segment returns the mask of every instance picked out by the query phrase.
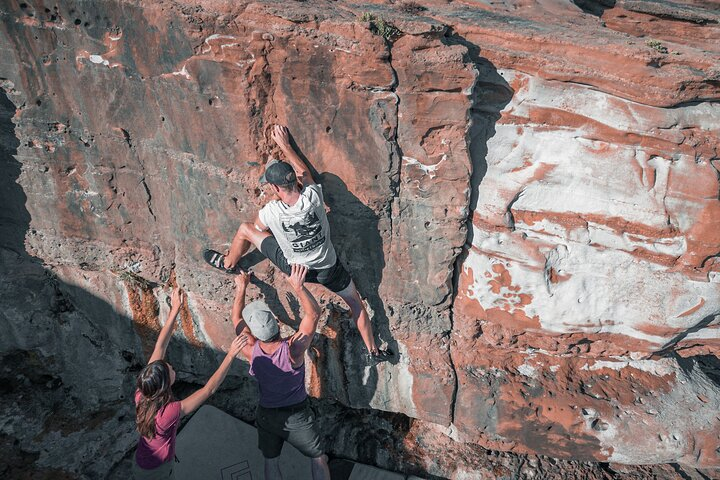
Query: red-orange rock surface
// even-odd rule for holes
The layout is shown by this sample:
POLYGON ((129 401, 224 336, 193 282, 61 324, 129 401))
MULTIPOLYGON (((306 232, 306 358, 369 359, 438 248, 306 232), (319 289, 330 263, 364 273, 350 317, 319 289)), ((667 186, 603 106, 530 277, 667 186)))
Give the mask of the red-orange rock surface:
MULTIPOLYGON (((399 468, 411 464, 430 474, 468 479, 494 471, 466 458, 483 448, 572 460, 643 464, 678 462, 698 468, 720 469, 720 390, 717 355, 720 346, 719 15, 712 2, 510 0, 496 3, 471 1, 373 2, 363 7, 347 2, 120 1, 12 2, 0 7, 0 83, 4 92, 2 138, 4 152, 2 296, 7 337, 0 344, 3 356, 29 351, 51 378, 59 378, 81 412, 108 411, 93 427, 62 436, 46 414, 37 413, 19 447, 23 452, 47 449, 36 465, 100 476, 133 445, 131 383, 166 312, 161 286, 173 277, 189 294, 170 356, 184 382, 202 381, 215 368, 217 352, 230 342, 231 279, 205 267, 199 257, 204 246, 224 247, 241 221, 250 220, 269 197, 257 182, 266 161, 280 154, 268 136, 273 123, 288 124, 297 145, 323 182, 334 244, 367 302, 378 338, 399 354, 398 362, 365 368, 360 338, 336 297, 314 287, 326 311, 312 355, 308 386, 313 396, 347 406, 399 413, 416 420, 400 432, 405 446, 386 454, 354 451, 357 445, 335 443, 336 453, 399 468), (86 446, 111 421, 123 425, 106 462, 88 467, 86 446), (442 448, 453 452, 455 462, 428 462, 442 448), (95 358, 85 375, 76 367, 95 358)), ((257 279, 250 296, 268 298, 282 319, 292 324, 294 302, 286 300, 282 277, 265 261, 253 266, 257 279)), ((230 384, 240 392, 232 407, 244 413, 255 400, 243 367, 230 384)), ((2 435, 16 435, 24 412, 7 408, 2 435)), ((53 389, 48 404, 61 402, 60 390, 53 389)), ((9 395, 26 395, 25 386, 11 389, 9 395)), ((588 466, 588 479, 604 475, 588 466)))

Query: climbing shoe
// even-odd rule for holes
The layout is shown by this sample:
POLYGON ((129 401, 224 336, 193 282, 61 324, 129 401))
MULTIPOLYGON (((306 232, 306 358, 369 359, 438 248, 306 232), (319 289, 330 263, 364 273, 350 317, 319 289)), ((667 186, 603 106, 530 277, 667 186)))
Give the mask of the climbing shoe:
POLYGON ((390 361, 394 358, 394 353, 388 350, 379 349, 375 352, 370 352, 365 354, 366 364, 370 366, 379 364, 383 362, 390 361))
POLYGON ((224 265, 225 255, 213 250, 207 249, 203 252, 203 257, 206 262, 213 267, 226 273, 231 274, 236 274, 242 271, 239 264, 231 268, 225 268, 224 265))

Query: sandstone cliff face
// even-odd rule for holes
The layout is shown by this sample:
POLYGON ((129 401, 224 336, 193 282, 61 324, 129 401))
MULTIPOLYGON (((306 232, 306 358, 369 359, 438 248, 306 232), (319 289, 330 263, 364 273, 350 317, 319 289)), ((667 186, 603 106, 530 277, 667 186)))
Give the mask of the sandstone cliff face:
MULTIPOLYGON (((188 303, 169 356, 185 383, 204 381, 233 334, 229 318, 231 279, 204 267, 199 257, 205 246, 223 247, 241 221, 250 220, 268 198, 257 181, 267 160, 279 155, 268 136, 271 124, 288 124, 300 150, 318 173, 325 192, 334 243, 370 308, 377 336, 399 354, 399 361, 371 368, 363 366, 361 340, 337 298, 316 287, 326 312, 311 358, 309 389, 331 413, 366 407, 413 418, 404 428, 373 412, 370 417, 404 448, 364 452, 357 430, 346 443, 334 441, 334 452, 399 469, 410 464, 420 472, 456 478, 489 475, 477 454, 483 448, 575 460, 634 464, 677 462, 701 468, 720 468, 720 392, 717 353, 720 342, 720 240, 718 15, 704 3, 664 4, 649 1, 589 2, 378 2, 364 7, 340 2, 207 2, 11 2, 2 9, 3 165, 3 324, 8 333, 0 344, 9 368, 3 440, 17 438, 13 452, 42 452, 33 460, 39 468, 101 476, 131 448, 135 439, 129 402, 134 377, 166 313, 162 286, 172 279, 188 291, 188 303), (33 414, 22 411, 22 399, 41 389, 44 400, 33 414), (435 462, 437 449, 451 450, 454 461, 435 462), (93 423, 67 426, 93 412, 93 423), (99 440, 102 431, 118 431, 116 438, 99 440), (103 461, 90 464, 86 457, 103 452, 103 461), (23 418, 34 418, 20 433, 23 418)), ((247 261, 258 277, 250 296, 267 298, 281 319, 292 326, 298 305, 286 296, 282 278, 266 260, 247 261)), ((255 388, 238 367, 223 400, 232 413, 251 419, 255 388)), ((327 415, 328 431, 352 431, 339 414, 327 415)), ((507 459, 508 476, 524 465, 507 459)), ((587 476, 603 474, 586 465, 587 476)))

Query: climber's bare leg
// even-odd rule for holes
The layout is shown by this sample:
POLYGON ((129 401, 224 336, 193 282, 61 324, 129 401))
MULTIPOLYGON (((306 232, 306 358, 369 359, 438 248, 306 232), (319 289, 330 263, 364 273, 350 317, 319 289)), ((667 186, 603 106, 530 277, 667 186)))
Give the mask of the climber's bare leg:
POLYGON ((268 230, 262 231, 253 222, 244 222, 239 227, 233 239, 228 253, 225 258, 225 268, 230 269, 234 267, 240 259, 249 249, 252 244, 259 250, 263 240, 272 235, 268 230))
POLYGON ((349 306, 351 310, 353 321, 356 323, 361 336, 367 348, 369 353, 375 353, 377 349, 375 342, 371 323, 366 308, 352 280, 348 287, 337 293, 345 302, 349 306))

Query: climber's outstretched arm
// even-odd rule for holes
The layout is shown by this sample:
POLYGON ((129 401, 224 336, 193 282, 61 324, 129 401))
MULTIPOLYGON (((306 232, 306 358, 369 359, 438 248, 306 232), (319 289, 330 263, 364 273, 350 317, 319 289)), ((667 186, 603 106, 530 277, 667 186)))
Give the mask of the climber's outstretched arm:
POLYGON ((247 286, 250 281, 250 274, 246 272, 242 272, 235 277, 236 288, 231 317, 233 323, 235 334, 246 337, 247 341, 243 346, 241 353, 249 360, 251 356, 253 347, 255 342, 255 338, 252 334, 246 323, 242 317, 242 311, 245 305, 245 298, 247 286))
POLYGON ((246 340, 245 336, 237 336, 233 341, 222 363, 204 386, 186 398, 181 401, 181 415, 187 415, 201 406, 209 397, 215 393, 224 380, 234 360, 240 352, 245 344, 246 340))
POLYGON ((312 176, 311 171, 291 145, 288 128, 280 125, 276 125, 273 127, 272 138, 276 142, 295 171, 296 176, 303 186, 305 186, 316 183, 312 176))
POLYGON ((301 304, 303 315, 298 331, 291 337, 289 346, 292 360, 298 363, 303 357, 305 352, 309 347, 314 337, 321 311, 319 305, 315 299, 305 286, 304 283, 308 268, 294 263, 291 267, 291 274, 288 278, 288 282, 292 287, 301 304))
POLYGON ((155 345, 154 350, 148 362, 151 363, 155 361, 164 359, 168 345, 172 335, 175 325, 175 321, 184 300, 184 296, 179 287, 176 286, 173 290, 171 298, 171 309, 167 319, 161 330, 155 345))
POLYGON ((236 335, 240 335, 243 333, 249 333, 250 331, 241 315, 245 305, 245 297, 247 286, 250 281, 250 274, 242 270, 235 278, 235 283, 236 287, 234 300, 232 309, 231 318, 236 335))

